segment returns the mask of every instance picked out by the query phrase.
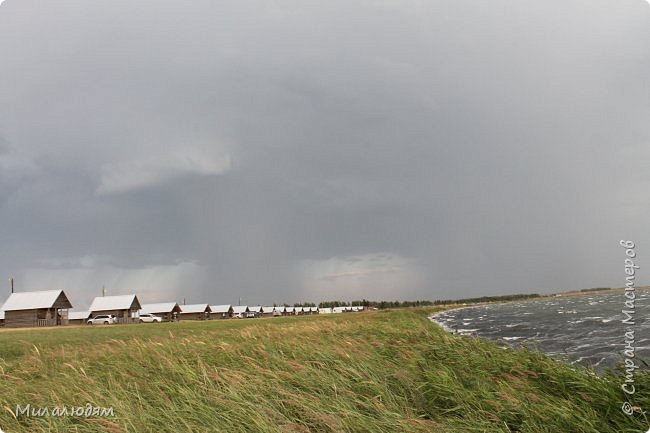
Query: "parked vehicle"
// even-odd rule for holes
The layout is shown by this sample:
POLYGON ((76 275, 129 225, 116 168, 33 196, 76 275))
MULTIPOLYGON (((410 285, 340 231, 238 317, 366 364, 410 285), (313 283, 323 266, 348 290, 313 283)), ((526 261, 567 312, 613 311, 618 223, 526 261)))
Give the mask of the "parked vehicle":
POLYGON ((139 323, 160 323, 163 321, 162 317, 154 315, 155 314, 145 313, 141 313, 139 316, 139 323))
POLYGON ((91 325, 100 324, 116 324, 117 322, 117 318, 113 315, 98 315, 93 318, 88 319, 87 324, 91 325))

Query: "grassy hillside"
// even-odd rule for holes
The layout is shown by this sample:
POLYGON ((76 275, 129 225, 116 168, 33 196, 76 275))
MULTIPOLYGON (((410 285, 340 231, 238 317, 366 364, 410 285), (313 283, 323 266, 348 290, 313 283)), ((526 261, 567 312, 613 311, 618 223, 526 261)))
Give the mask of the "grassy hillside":
MULTIPOLYGON (((602 378, 533 353, 504 349, 480 340, 449 335, 427 320, 424 310, 405 310, 385 312, 255 320, 241 320, 14 331, 0 330, 0 428, 7 432, 355 432, 529 432, 533 433, 588 432, 645 432, 649 427, 641 414, 632 419, 621 414, 622 395, 618 379, 602 378), (33 407, 75 407, 87 405, 114 407, 115 417, 13 417, 17 403, 24 407, 28 402, 33 407)), ((650 409, 650 381, 647 374, 637 373, 637 404, 650 409)))

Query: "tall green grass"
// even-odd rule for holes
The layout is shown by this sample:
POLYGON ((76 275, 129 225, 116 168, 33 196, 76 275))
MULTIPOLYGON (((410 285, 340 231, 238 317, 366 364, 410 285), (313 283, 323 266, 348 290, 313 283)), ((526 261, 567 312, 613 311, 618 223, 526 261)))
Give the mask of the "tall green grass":
MULTIPOLYGON (((641 413, 629 418, 621 413, 620 379, 610 375, 600 377, 587 370, 557 362, 537 353, 500 348, 482 340, 449 335, 427 320, 422 309, 385 312, 255 320, 192 322, 0 332, 0 428, 8 432, 444 432, 498 432, 564 433, 645 432, 649 426, 641 413), (115 417, 15 417, 16 404, 35 407, 80 406, 114 407, 115 417)), ((650 382, 647 373, 637 373, 636 405, 650 409, 650 382)))

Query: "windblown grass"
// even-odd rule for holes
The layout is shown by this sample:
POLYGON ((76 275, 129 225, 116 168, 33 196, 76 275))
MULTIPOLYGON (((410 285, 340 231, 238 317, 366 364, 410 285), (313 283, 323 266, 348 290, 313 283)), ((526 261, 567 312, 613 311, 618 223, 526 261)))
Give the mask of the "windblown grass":
MULTIPOLYGON (((649 426, 641 413, 629 418, 619 410, 624 400, 619 378, 609 375, 599 377, 585 369, 575 368, 533 352, 504 349, 482 340, 449 335, 426 319, 426 311, 405 310, 388 312, 257 320, 194 322, 0 332, 0 427, 7 432, 368 432, 498 432, 563 433, 645 432, 649 426), (38 407, 73 407, 87 405, 114 408, 115 417, 15 417, 16 405, 38 407)), ((636 405, 650 409, 648 373, 636 373, 636 405)))

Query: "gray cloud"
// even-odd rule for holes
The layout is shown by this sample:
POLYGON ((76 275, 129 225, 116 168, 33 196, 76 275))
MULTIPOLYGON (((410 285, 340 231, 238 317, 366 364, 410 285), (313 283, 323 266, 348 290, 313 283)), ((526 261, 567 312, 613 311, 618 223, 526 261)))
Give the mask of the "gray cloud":
POLYGON ((621 285, 619 238, 647 239, 649 140, 650 12, 644 2, 460 2, 454 1, 268 2, 68 1, 49 3, 9 0, 0 6, 0 233, 4 244, 0 254, 0 273, 15 274, 24 288, 67 287, 83 305, 105 284, 114 292, 137 290, 156 300, 190 298, 197 301, 265 303, 338 298, 438 298, 621 285))

